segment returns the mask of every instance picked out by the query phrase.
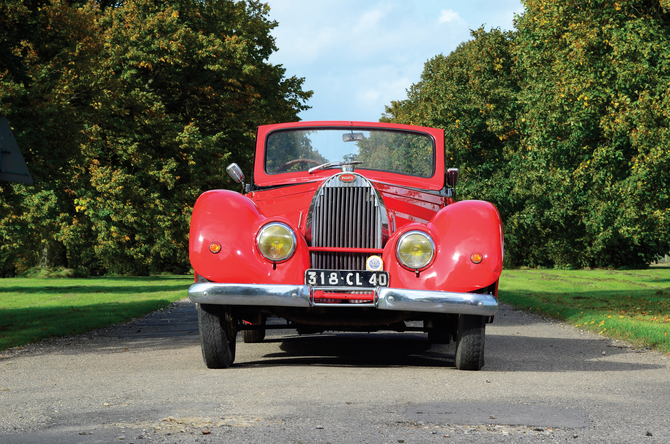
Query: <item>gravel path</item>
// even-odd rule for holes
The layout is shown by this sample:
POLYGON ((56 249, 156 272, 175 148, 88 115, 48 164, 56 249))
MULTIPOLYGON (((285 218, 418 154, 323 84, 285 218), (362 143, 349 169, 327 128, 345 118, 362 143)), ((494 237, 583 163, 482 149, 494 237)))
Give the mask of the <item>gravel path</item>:
POLYGON ((0 443, 219 443, 327 443, 533 443, 548 442, 597 443, 670 443, 670 357, 585 333, 567 325, 503 307, 487 331, 486 367, 478 372, 457 371, 453 366, 454 344, 431 346, 423 334, 405 333, 295 335, 295 331, 271 330, 262 344, 238 344, 236 364, 228 370, 207 370, 201 360, 195 307, 188 300, 129 323, 83 335, 46 341, 0 352, 0 443))

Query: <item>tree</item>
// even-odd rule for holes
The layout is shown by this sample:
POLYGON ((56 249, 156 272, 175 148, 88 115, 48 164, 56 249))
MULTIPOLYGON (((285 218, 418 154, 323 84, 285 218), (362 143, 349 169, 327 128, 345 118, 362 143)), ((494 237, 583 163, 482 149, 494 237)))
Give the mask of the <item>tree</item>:
POLYGON ((266 142, 266 151, 265 168, 268 173, 273 174, 285 172, 300 171, 304 171, 315 165, 327 163, 329 160, 322 155, 314 145, 310 137, 315 131, 304 130, 302 131, 283 131, 271 133, 266 142), (307 159, 313 162, 295 162, 301 159, 307 159))
POLYGON ((667 51, 670 34, 670 14, 656 1, 626 0, 613 3, 568 1, 559 4, 543 1, 527 1, 525 14, 517 21, 518 35, 516 42, 517 68, 524 73, 524 87, 519 96, 525 120, 520 129, 525 174, 517 190, 527 198, 524 209, 511 216, 511 223, 517 224, 520 235, 535 241, 526 243, 525 258, 530 264, 570 266, 642 266, 670 249, 668 183, 670 153, 668 149, 670 58, 667 51), (543 235, 537 236, 539 226, 543 235))
MULTIPOLYGON (((508 198, 513 186, 512 179, 518 157, 519 135, 518 131, 519 107, 517 96, 520 89, 518 73, 515 68, 512 44, 516 33, 493 29, 488 32, 481 28, 472 32, 472 40, 463 43, 449 55, 438 55, 426 63, 420 81, 408 90, 408 98, 402 101, 392 102, 382 120, 445 129, 446 167, 458 167, 461 171, 458 193, 461 199, 481 199, 493 202, 505 217, 517 211, 518 203, 508 198)), ((514 232, 510 230, 506 233, 513 236, 514 232)))
POLYGON ((515 265, 577 267, 641 267, 670 250, 670 174, 670 51, 670 2, 646 0, 548 2, 544 0, 527 0, 525 12, 517 18, 515 32, 475 31, 472 38, 448 56, 438 56, 427 63, 421 80, 408 91, 408 99, 388 106, 386 120, 445 128, 447 159, 463 169, 464 183, 460 188, 461 198, 483 198, 496 204, 504 218, 507 261, 515 265))
POLYGON ((78 180, 72 169, 81 161, 79 145, 82 141, 81 133, 84 123, 89 117, 83 91, 89 87, 82 87, 81 74, 91 69, 90 59, 101 47, 95 24, 96 10, 91 5, 76 9, 61 1, 9 1, 2 4, 0 12, 4 56, 0 60, 0 113, 8 117, 35 182, 34 187, 0 183, 2 212, 0 216, 0 254, 4 273, 13 271, 15 267, 26 268, 40 263, 45 266, 67 265, 67 257, 60 232, 63 226, 74 225, 73 184, 78 180))
MULTIPOLYGON (((17 132, 18 143, 32 154, 25 160, 45 172, 38 183, 49 192, 34 206, 37 189, 13 188, 25 198, 5 208, 1 225, 4 252, 14 253, 30 243, 60 241, 66 248, 69 265, 121 273, 145 274, 154 271, 183 271, 188 269, 188 226, 192 205, 202 190, 231 186, 223 171, 230 158, 247 167, 251 162, 256 125, 296 119, 312 92, 302 92, 303 78, 285 78, 285 69, 266 60, 276 49, 270 33, 277 23, 267 19, 268 6, 256 1, 241 2, 180 0, 168 3, 143 0, 104 3, 104 11, 94 2, 70 6, 55 0, 31 11, 40 25, 34 29, 46 35, 48 29, 58 29, 65 44, 51 38, 37 38, 31 44, 36 54, 31 60, 21 54, 22 64, 31 66, 31 85, 41 91, 49 87, 53 97, 68 98, 54 103, 48 114, 40 106, 29 111, 25 101, 52 103, 31 90, 25 89, 15 75, 3 75, 2 107, 14 127, 24 129, 17 132), (49 27, 56 11, 81 19, 76 25, 49 27), (35 130, 52 121, 59 137, 39 137, 35 130), (14 236, 17 218, 34 221, 22 224, 22 240, 14 236), (49 83, 44 74, 57 60, 60 71, 50 70, 49 83)), ((25 267, 37 263, 33 254, 17 265, 25 267)))
POLYGON ((434 150, 432 138, 401 132, 378 131, 372 130, 366 139, 355 142, 360 153, 350 156, 352 160, 361 161, 360 168, 366 168, 390 171, 425 177, 430 177, 434 170, 434 150))

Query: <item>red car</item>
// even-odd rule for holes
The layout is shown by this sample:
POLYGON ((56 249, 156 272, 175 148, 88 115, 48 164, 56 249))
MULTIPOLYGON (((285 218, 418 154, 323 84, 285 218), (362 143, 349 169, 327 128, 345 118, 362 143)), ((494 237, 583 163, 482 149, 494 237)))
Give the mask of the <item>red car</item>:
POLYGON ((484 364, 485 327, 498 310, 497 293, 503 258, 503 234, 500 216, 493 204, 475 200, 454 202, 454 190, 458 177, 458 169, 446 170, 443 130, 406 125, 371 122, 324 121, 275 124, 258 127, 253 179, 244 186, 244 175, 235 163, 228 167, 229 174, 246 189, 244 194, 226 190, 210 190, 199 196, 193 211, 190 232, 190 260, 196 274, 196 283, 189 288, 189 298, 197 304, 203 359, 209 368, 227 368, 234 362, 237 332, 242 330, 244 342, 259 342, 264 339, 267 316, 285 318, 285 328, 297 329, 298 333, 332 331, 425 331, 433 343, 456 341, 455 365, 460 369, 479 370, 484 364))

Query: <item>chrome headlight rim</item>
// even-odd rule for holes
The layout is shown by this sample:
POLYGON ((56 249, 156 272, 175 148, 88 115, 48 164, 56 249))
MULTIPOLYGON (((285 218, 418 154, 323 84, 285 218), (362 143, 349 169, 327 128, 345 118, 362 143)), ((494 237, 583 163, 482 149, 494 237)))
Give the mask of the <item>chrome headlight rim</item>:
POLYGON ((399 238, 396 244, 396 258, 401 266, 409 270, 416 271, 424 270, 432 264, 435 258, 436 248, 435 243, 430 234, 420 230, 412 230, 402 234, 399 238), (429 259, 422 265, 418 267, 414 267, 405 263, 402 258, 400 252, 401 246, 406 239, 412 235, 419 235, 423 237, 428 240, 431 246, 431 254, 429 259))
POLYGON ((269 261, 273 263, 279 263, 284 262, 290 259, 294 254, 297 248, 297 239, 296 235, 294 231, 290 226, 285 223, 281 222, 271 222, 262 226, 258 231, 256 238, 256 246, 258 250, 262 257, 269 261), (284 228, 290 236, 292 240, 292 247, 289 252, 289 253, 278 259, 273 258, 266 255, 261 247, 261 237, 269 228, 277 226, 284 228))

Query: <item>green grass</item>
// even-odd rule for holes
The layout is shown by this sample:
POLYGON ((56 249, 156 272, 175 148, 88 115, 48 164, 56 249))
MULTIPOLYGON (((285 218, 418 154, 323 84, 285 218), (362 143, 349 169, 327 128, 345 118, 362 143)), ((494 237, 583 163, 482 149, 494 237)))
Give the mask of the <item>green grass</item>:
MULTIPOLYGON (((652 347, 670 354, 670 267, 659 267, 646 270, 617 271, 607 270, 505 270, 500 283, 500 300, 526 310, 563 320, 577 327, 615 338, 625 339, 638 345, 652 347)), ((76 334, 130 320, 167 305, 186 296, 187 288, 193 281, 191 276, 157 276, 153 277, 115 277, 76 279, 40 279, 18 278, 0 279, 0 350, 50 337, 76 334)))
POLYGON ((168 305, 172 302, 186 297, 188 287, 193 281, 192 276, 157 276, 153 277, 112 277, 72 279, 46 279, 12 278, 0 279, 0 350, 55 336, 67 336, 127 321, 168 305))
POLYGON ((501 278, 499 290, 500 300, 525 310, 546 315, 568 322, 576 327, 614 338, 627 340, 638 346, 650 347, 670 354, 670 267, 657 267, 644 270, 628 270, 624 271, 604 270, 505 270, 501 278))

